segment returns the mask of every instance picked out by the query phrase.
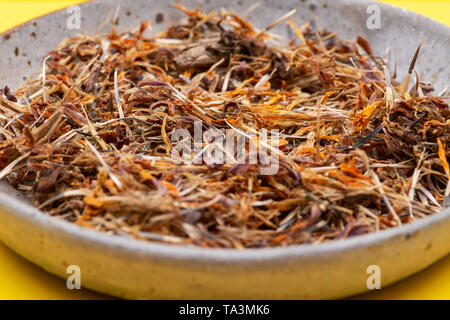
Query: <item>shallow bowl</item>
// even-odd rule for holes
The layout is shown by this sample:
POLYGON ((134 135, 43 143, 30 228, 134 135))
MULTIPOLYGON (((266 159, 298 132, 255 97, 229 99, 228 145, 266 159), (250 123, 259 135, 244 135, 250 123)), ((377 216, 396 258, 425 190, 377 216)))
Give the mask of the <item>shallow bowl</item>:
MULTIPOLYGON (((374 265, 380 267, 382 287, 406 277, 424 268, 450 252, 450 208, 434 216, 397 228, 318 245, 298 245, 282 248, 249 249, 241 251, 228 249, 206 249, 150 243, 93 231, 47 216, 29 204, 28 200, 4 181, 0 181, 0 239, 16 252, 53 274, 66 278, 68 265, 78 265, 81 270, 81 283, 84 287, 123 298, 244 299, 268 299, 291 298, 310 299, 343 297, 367 291, 368 267, 374 265)), ((341 29, 341 36, 350 40, 361 35, 370 41, 376 55, 383 55, 387 47, 396 52, 400 78, 406 72, 415 49, 423 38, 427 38, 416 67, 424 81, 431 81, 439 91, 448 84, 450 53, 450 28, 417 14, 381 3, 354 0, 328 1, 263 1, 250 15, 250 20, 258 27, 262 27, 294 8, 298 9, 294 18, 299 21, 311 21, 330 31, 341 29), (378 9, 380 14, 380 29, 369 28, 368 20, 378 9)), ((43 57, 63 39, 78 32, 68 28, 67 20, 74 11, 61 10, 31 21, 0 35, 0 84, 15 88, 23 81, 23 77, 41 69, 43 57)), ((141 20, 152 19, 155 31, 161 30, 180 18, 181 14, 166 1, 105 0, 80 4, 82 30, 93 34, 111 10, 113 14, 119 4, 120 9, 118 30, 136 28, 141 20)), ((242 14, 254 2, 228 0, 206 1, 202 3, 206 10, 225 7, 242 14)), ((200 1, 182 1, 189 7, 196 7, 200 1)), ((279 25, 274 32, 286 34, 285 25, 279 25)))

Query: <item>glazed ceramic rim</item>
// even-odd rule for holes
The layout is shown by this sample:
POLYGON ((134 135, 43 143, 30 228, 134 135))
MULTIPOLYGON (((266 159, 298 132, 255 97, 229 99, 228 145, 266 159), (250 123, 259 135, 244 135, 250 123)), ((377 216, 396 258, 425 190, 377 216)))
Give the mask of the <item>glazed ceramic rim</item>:
MULTIPOLYGON (((0 191, 0 206, 5 207, 10 211, 37 226, 46 226, 50 230, 57 230, 75 238, 79 237, 103 246, 119 248, 126 251, 143 253, 150 256, 163 257, 178 260, 193 260, 197 262, 246 264, 253 261, 272 261, 287 258, 339 252, 375 245, 402 236, 407 237, 431 226, 450 219, 450 208, 446 208, 437 214, 397 227, 383 230, 340 240, 334 240, 317 244, 299 244, 282 247, 248 248, 244 249, 220 248, 207 248, 185 245, 173 245, 124 237, 119 235, 113 235, 79 226, 64 220, 49 216, 36 208, 0 191)), ((450 34, 450 28, 444 24, 430 18, 414 12, 388 4, 369 0, 347 0, 347 3, 353 3, 358 6, 375 4, 385 9, 401 10, 425 20, 439 28, 446 28, 450 34)), ((66 7, 40 16, 0 33, 0 37, 9 34, 44 17, 66 9, 66 7)), ((103 2, 100 0, 90 0, 77 5, 82 6, 87 3, 103 2)), ((3 178, 2 182, 7 183, 3 178)))
POLYGON ((378 232, 361 235, 349 238, 316 244, 301 244, 282 247, 273 247, 240 249, 222 248, 206 248, 184 245, 174 245, 128 238, 118 235, 113 235, 79 226, 64 220, 49 216, 34 207, 0 192, 0 202, 2 206, 30 221, 37 225, 45 226, 62 231, 66 234, 107 246, 119 247, 123 249, 164 257, 169 257, 182 259, 193 258, 211 262, 238 262, 247 263, 253 260, 271 260, 279 258, 330 253, 352 249, 356 247, 366 247, 401 236, 410 236, 430 226, 450 219, 450 207, 432 216, 398 227, 382 230, 378 232))

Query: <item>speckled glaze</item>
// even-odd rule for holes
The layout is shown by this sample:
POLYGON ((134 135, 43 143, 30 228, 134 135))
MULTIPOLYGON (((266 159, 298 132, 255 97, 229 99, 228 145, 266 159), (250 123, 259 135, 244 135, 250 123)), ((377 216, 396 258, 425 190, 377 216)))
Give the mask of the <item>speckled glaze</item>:
MULTIPOLYGON (((0 180, 0 239, 13 250, 52 273, 65 278, 67 265, 77 265, 81 268, 82 286, 119 297, 138 299, 227 299, 338 298, 367 291, 367 266, 378 265, 381 269, 381 285, 385 286, 424 268, 450 252, 450 208, 439 214, 398 228, 314 246, 300 245, 283 248, 250 249, 243 251, 224 249, 206 249, 150 243, 88 230, 55 218, 51 218, 31 206, 24 196, 0 180)), ((359 0, 323 1, 299 0, 265 1, 248 16, 257 27, 262 27, 294 8, 298 9, 294 17, 297 21, 312 21, 331 31, 341 29, 341 37, 353 39, 360 34, 371 42, 376 55, 383 55, 387 47, 396 48, 400 79, 405 74, 417 45, 423 38, 427 38, 416 66, 423 81, 432 81, 438 91, 445 87, 449 82, 450 40, 450 28, 425 17, 381 3, 375 3, 381 9, 381 30, 370 30, 366 28, 367 9, 374 2, 359 0)), ((63 39, 78 32, 67 28, 66 22, 69 15, 65 9, 29 22, 0 35, 0 86, 7 85, 14 89, 23 81, 23 77, 40 70, 43 57, 63 39)), ((151 19, 156 32, 179 20, 181 14, 166 1, 104 0, 81 4, 82 30, 93 34, 110 11, 121 5, 120 22, 116 29, 123 30, 137 27, 141 20, 151 19), (163 22, 157 23, 156 15, 163 16, 163 22)), ((253 1, 205 0, 202 6, 207 10, 224 7, 242 13, 252 5, 253 1)), ((200 1, 181 1, 189 7, 196 7, 200 1)), ((279 25, 274 32, 286 34, 285 25, 279 25)))

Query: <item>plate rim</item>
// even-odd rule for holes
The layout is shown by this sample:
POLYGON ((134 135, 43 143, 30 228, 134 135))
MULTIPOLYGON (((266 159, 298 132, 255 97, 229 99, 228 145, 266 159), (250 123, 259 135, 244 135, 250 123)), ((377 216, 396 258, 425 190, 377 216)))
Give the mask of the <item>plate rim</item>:
POLYGON ((241 250, 230 248, 207 248, 185 245, 176 245, 141 240, 103 232, 83 227, 64 220, 49 216, 34 207, 16 199, 0 191, 0 207, 6 208, 11 214, 18 215, 37 226, 59 231, 73 238, 81 238, 89 242, 93 242, 108 247, 120 248, 126 251, 155 256, 171 258, 190 259, 194 258, 198 261, 224 263, 246 263, 258 260, 278 260, 278 259, 319 255, 324 255, 377 245, 398 237, 408 237, 439 223, 450 223, 450 207, 437 214, 397 227, 339 240, 334 240, 317 244, 298 244, 281 247, 247 248, 241 250))

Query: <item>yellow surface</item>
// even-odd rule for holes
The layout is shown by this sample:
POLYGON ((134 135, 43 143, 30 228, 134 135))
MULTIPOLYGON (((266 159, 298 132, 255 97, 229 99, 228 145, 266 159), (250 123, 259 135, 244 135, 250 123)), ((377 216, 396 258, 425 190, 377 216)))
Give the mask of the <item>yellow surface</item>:
POLYGON ((387 3, 410 10, 431 18, 445 24, 450 25, 450 0, 426 0, 428 1, 420 0, 378 0, 381 2, 387 3))
MULTIPOLYGON (((95 299, 107 297, 84 289, 80 290, 67 290, 65 281, 51 275, 20 257, 0 243, 0 299, 95 299)), ((367 299, 450 299, 450 255, 427 269, 392 286, 357 297, 367 299)), ((24 1, 25 0, 8 1, 0 0, 0 32, 31 19, 54 10, 63 8, 84 1, 70 0, 24 1)), ((400 0, 383 0, 382 2, 390 3, 425 15, 450 26, 450 1, 446 0, 422 1, 400 0)))

